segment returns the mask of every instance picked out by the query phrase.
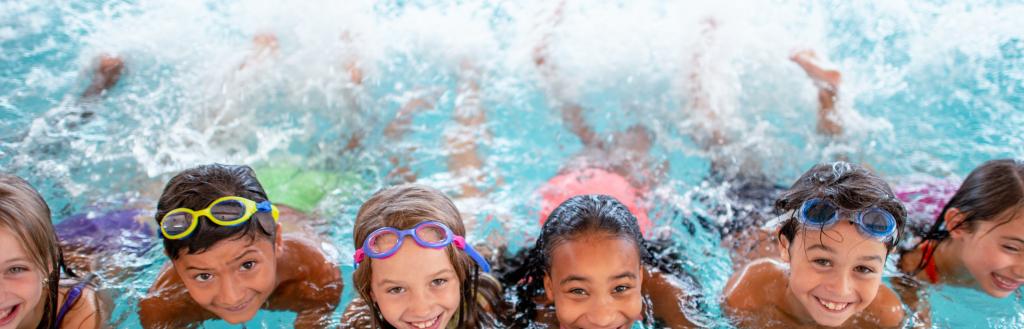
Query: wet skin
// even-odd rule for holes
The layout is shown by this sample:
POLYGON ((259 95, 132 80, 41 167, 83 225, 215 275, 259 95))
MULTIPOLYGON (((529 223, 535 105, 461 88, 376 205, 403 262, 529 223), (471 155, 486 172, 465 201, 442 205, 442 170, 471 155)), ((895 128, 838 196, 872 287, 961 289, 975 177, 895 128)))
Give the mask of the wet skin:
POLYGON ((642 319, 643 306, 642 301, 642 291, 643 269, 641 265, 637 246, 633 241, 605 234, 580 236, 557 245, 551 252, 551 268, 544 280, 545 293, 548 299, 554 302, 557 320, 561 328, 587 329, 598 328, 628 328, 635 322, 642 319))
POLYGON ((421 247, 410 237, 406 237, 399 250, 390 257, 382 259, 369 259, 369 266, 372 266, 371 283, 371 295, 385 320, 397 329, 415 329, 424 328, 431 329, 446 328, 458 310, 461 300, 461 284, 445 249, 434 249, 421 247))
POLYGON ((337 267, 329 261, 313 240, 307 239, 300 234, 276 234, 277 240, 272 242, 263 237, 221 240, 204 252, 190 255, 182 251, 180 257, 162 270, 146 297, 140 303, 140 321, 145 328, 173 328, 194 325, 206 320, 219 318, 234 324, 249 321, 261 309, 295 311, 297 315, 294 325, 298 328, 323 328, 339 302, 343 284, 337 267))
MULTIPOLYGON (((43 279, 47 276, 47 270, 38 268, 10 230, 0 227, 0 250, 5 250, 0 255, 0 328, 7 329, 13 328, 24 329, 36 328, 42 320, 45 304, 43 279)), ((96 293, 90 288, 86 288, 75 304, 68 312, 63 321, 62 326, 68 328, 101 328, 102 318, 96 293)), ((58 305, 64 303, 64 296, 68 290, 67 286, 59 288, 58 305)))
MULTIPOLYGON (((974 288, 996 298, 1004 298, 1017 291, 1024 282, 1024 211, 1012 209, 992 220, 975 222, 971 225, 960 225, 964 217, 955 207, 947 211, 946 219, 948 227, 960 227, 950 232, 950 238, 943 241, 933 255, 940 283, 974 288)), ((919 248, 904 255, 900 267, 904 272, 912 273, 921 259, 923 250, 919 248)), ((915 276, 922 282, 928 282, 926 271, 921 271, 915 276)))
POLYGON ((884 328, 897 327, 902 323, 904 316, 901 303, 892 290, 880 283, 887 250, 883 243, 863 236, 849 220, 843 219, 834 226, 823 231, 800 229, 794 237, 792 245, 783 238, 780 242, 780 259, 760 259, 750 263, 732 277, 726 287, 724 309, 738 326, 746 328, 840 327, 863 328, 884 328))

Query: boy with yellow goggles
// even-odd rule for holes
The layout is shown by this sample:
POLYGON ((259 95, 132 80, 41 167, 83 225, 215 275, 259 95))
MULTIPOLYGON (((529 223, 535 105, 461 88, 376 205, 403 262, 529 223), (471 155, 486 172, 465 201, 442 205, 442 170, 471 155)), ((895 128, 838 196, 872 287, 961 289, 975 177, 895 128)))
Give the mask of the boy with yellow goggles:
POLYGON ((171 210, 161 219, 160 228, 164 237, 170 240, 179 240, 187 237, 195 230, 198 225, 199 218, 205 217, 215 224, 222 226, 233 226, 241 224, 254 217, 262 230, 268 234, 274 234, 279 215, 279 209, 268 201, 256 202, 245 198, 234 196, 226 196, 215 200, 206 208, 201 210, 194 210, 187 208, 179 208, 171 210))

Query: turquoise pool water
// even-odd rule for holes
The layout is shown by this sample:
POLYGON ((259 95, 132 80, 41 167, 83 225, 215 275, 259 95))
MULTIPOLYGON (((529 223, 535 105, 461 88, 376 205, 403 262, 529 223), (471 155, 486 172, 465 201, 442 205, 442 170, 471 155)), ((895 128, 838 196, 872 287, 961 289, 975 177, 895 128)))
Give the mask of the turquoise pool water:
MULTIPOLYGON (((351 269, 351 222, 361 201, 387 180, 391 154, 409 154, 405 163, 422 182, 455 194, 457 187, 447 169, 443 130, 450 126, 459 64, 469 60, 482 68, 481 90, 491 139, 480 141, 489 193, 470 238, 491 239, 502 226, 513 250, 533 240, 539 203, 535 191, 583 147, 552 108, 530 56, 554 4, 544 1, 462 3, 458 1, 297 1, 284 6, 275 1, 134 1, 53 3, 15 0, 0 3, 0 169, 26 177, 43 192, 58 221, 93 204, 135 199, 151 202, 170 175, 183 168, 209 162, 260 164, 283 161, 321 170, 353 173, 365 179, 367 186, 330 194, 319 207, 316 229, 340 250, 336 256, 347 279, 351 269), (102 53, 114 53, 126 60, 126 71, 118 86, 95 104, 76 105, 75 99, 88 82, 92 58, 102 53), (436 108, 416 114, 410 131, 398 142, 379 137, 403 101, 415 96, 436 97, 436 108), (260 33, 274 33, 280 41, 278 56, 242 71, 236 70, 252 50, 251 37, 260 33), (361 88, 346 83, 344 64, 357 57, 367 72, 361 88), (82 108, 96 112, 94 119, 71 128, 59 121, 82 108), (347 137, 357 130, 369 131, 360 151, 344 152, 347 137), (504 226, 486 219, 501 218, 504 226)), ((785 186, 812 164, 842 154, 871 166, 894 182, 921 177, 957 179, 987 158, 1024 157, 1024 4, 1007 1, 925 1, 910 3, 825 1, 730 1, 712 5, 641 0, 568 2, 563 22, 553 30, 549 56, 585 108, 587 120, 603 135, 643 122, 657 134, 652 157, 669 162, 667 179, 657 183, 649 215, 658 227, 669 231, 689 257, 685 265, 703 284, 713 326, 727 326, 715 306, 732 267, 727 252, 719 247, 716 233, 694 223, 699 215, 724 223, 730 215, 709 209, 744 207, 726 198, 721 183, 708 177, 711 157, 729 156, 785 186), (786 59, 792 50, 810 47, 829 57, 844 72, 840 106, 848 125, 845 137, 832 140, 814 134, 815 89, 803 73, 786 59), (685 109, 693 72, 700 72, 732 145, 711 151, 702 150, 690 137, 700 120, 685 109), (714 43, 697 46, 700 24, 711 16, 719 25, 714 43), (699 49, 711 59, 695 69, 690 60, 699 49)), ((1023 327, 1024 307, 1019 299, 995 300, 964 289, 944 288, 930 293, 937 327, 1023 327)), ((164 260, 159 250, 150 250, 128 282, 110 284, 117 294, 114 324, 118 327, 138 327, 135 300, 143 295, 164 260)), ((294 314, 263 312, 248 326, 277 328, 291 323, 294 314)))

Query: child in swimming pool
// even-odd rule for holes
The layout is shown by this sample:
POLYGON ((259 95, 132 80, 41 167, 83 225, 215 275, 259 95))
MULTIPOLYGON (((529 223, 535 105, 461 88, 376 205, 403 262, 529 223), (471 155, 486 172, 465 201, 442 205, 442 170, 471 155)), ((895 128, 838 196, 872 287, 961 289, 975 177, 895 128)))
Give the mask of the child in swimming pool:
MULTIPOLYGON (((993 297, 1004 298, 1018 291, 1024 280, 1024 217, 1024 162, 1013 159, 998 159, 986 162, 973 170, 963 182, 950 200, 945 204, 929 229, 922 234, 922 240, 911 249, 903 251, 899 266, 902 271, 922 282, 972 287, 993 297)), ((924 311, 928 305, 918 305, 915 294, 905 294, 911 306, 924 311)))
POLYGON ((75 283, 61 282, 61 272, 73 276, 64 266, 60 248, 51 221, 49 207, 38 193, 29 183, 15 176, 0 174, 0 251, 0 304, 0 328, 100 328, 104 326, 108 308, 104 300, 91 284, 91 277, 75 283))
POLYGON ((260 309, 293 311, 297 313, 294 325, 298 328, 321 328, 327 326, 330 317, 339 302, 343 284, 338 267, 329 260, 316 237, 283 231, 278 208, 270 202, 251 168, 244 166, 213 164, 188 169, 177 174, 168 182, 158 203, 155 219, 160 229, 165 252, 170 261, 161 271, 146 297, 139 302, 139 314, 142 325, 147 328, 174 328, 196 325, 205 320, 219 318, 234 324, 243 323, 253 318, 260 309))
POLYGON ((360 207, 354 226, 355 257, 356 269, 353 274, 353 283, 359 295, 346 312, 342 321, 345 328, 502 328, 505 307, 499 283, 489 273, 491 265, 464 240, 466 233, 459 210, 442 192, 420 185, 406 184, 384 189, 376 193, 360 207))
POLYGON ((735 273, 726 285, 723 308, 739 327, 749 328, 814 326, 843 327, 897 327, 903 322, 904 314, 900 300, 891 289, 881 283, 885 260, 901 238, 907 213, 886 182, 865 169, 845 162, 817 164, 802 175, 775 203, 776 209, 784 213, 778 218, 784 222, 778 232, 779 259, 764 258, 753 261, 735 273))
MULTIPOLYGON (((680 281, 689 279, 681 274, 677 264, 670 264, 666 253, 660 251, 657 258, 653 247, 643 237, 635 216, 621 202, 608 195, 582 195, 572 197, 555 208, 545 223, 535 245, 520 254, 521 262, 502 278, 516 303, 514 319, 515 327, 527 327, 531 322, 544 323, 556 328, 629 328, 635 323, 642 320, 648 328, 658 322, 660 327, 677 328, 696 327, 687 317, 678 315, 681 309, 696 309, 694 296, 681 296, 663 286, 652 282, 680 281)), ((690 281, 690 290, 697 286, 690 281)))

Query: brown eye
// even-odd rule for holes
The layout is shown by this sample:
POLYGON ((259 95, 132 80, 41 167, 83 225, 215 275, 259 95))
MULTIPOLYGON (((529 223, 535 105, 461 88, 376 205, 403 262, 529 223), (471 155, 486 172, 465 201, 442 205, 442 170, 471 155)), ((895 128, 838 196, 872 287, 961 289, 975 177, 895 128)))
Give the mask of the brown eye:
POLYGON ((581 288, 574 288, 569 290, 569 293, 575 295, 583 296, 587 295, 587 291, 581 288))
POLYGON ((865 266, 858 266, 853 269, 857 272, 860 273, 868 274, 875 273, 875 270, 872 268, 865 266))

